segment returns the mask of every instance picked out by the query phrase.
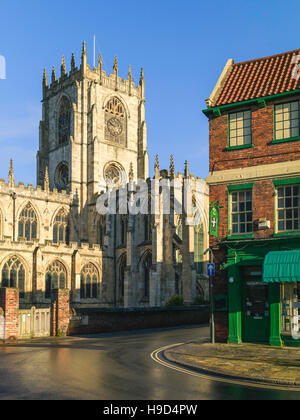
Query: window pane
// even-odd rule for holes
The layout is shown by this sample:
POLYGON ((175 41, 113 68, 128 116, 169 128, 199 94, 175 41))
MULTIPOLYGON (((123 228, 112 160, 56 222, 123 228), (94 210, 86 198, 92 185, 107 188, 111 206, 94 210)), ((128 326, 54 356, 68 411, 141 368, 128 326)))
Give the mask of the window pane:
POLYGON ((14 288, 18 287, 17 286, 17 273, 15 269, 16 268, 13 268, 10 273, 10 282, 9 287, 14 288))
POLYGON ((238 225, 237 224, 233 224, 232 227, 232 231, 234 234, 238 233, 238 225))
POLYGON ((234 146, 245 145, 251 144, 251 111, 242 111, 244 112, 234 113, 229 115, 229 140, 230 146, 234 146))
POLYGON ((1 286, 5 288, 6 287, 8 287, 9 279, 9 275, 7 267, 5 266, 2 271, 2 282, 1 286))
POLYGON ((85 297, 85 279, 83 275, 81 275, 81 286, 80 293, 81 299, 84 299, 85 297))
POLYGON ((53 241, 54 243, 58 243, 58 232, 57 225, 55 225, 53 229, 53 241))
POLYGON ((19 295, 21 299, 25 298, 25 273, 23 269, 22 268, 19 270, 18 279, 19 295))
POLYGON ((46 274, 45 285, 45 295, 46 299, 51 298, 51 274, 49 273, 46 274))
POLYGON ((37 226, 36 222, 33 222, 32 225, 32 234, 31 232, 32 239, 36 239, 37 237, 37 226))
POLYGON ((300 190, 299 185, 290 186, 282 187, 278 188, 278 199, 277 203, 278 211, 277 209, 278 225, 278 231, 298 231, 299 227, 299 194, 300 190))
POLYGON ((62 273, 60 274, 59 283, 59 288, 61 289, 65 289, 66 286, 65 281, 65 277, 64 273, 62 273))
POLYGON ((87 275, 86 280, 86 298, 90 298, 91 296, 91 279, 90 275, 87 275))
POLYGON ((253 231, 252 220, 252 189, 247 191, 243 191, 232 193, 232 198, 236 199, 236 203, 231 203, 231 208, 232 212, 231 221, 232 227, 231 225, 232 234, 241 234, 250 233, 253 231))
POLYGON ((64 226, 60 226, 59 231, 59 240, 60 242, 64 242, 64 226))

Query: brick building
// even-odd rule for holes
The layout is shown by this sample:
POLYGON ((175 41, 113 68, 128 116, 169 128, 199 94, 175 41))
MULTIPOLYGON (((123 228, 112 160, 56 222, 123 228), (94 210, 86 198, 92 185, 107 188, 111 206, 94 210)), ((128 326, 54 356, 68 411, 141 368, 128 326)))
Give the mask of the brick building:
POLYGON ((228 61, 207 103, 207 108, 203 112, 209 118, 210 144, 210 173, 207 179, 210 189, 210 202, 220 202, 218 238, 210 235, 210 245, 213 250, 217 270, 214 282, 216 332, 216 340, 230 343, 251 342, 268 342, 272 345, 299 345, 298 301, 300 297, 299 277, 300 251, 300 143, 299 120, 300 80, 297 72, 300 59, 300 50, 294 51, 240 63, 228 61))

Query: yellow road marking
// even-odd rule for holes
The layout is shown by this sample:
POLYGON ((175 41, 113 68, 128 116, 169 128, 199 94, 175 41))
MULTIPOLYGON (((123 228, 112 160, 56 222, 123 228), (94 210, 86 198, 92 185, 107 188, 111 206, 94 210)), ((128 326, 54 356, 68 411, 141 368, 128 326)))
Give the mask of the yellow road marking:
POLYGON ((220 382, 228 384, 244 386, 245 387, 251 387, 265 389, 270 389, 286 391, 290 391, 299 392, 300 390, 293 387, 259 383, 248 382, 243 380, 233 379, 228 378, 228 379, 198 372, 193 371, 182 367, 180 367, 161 359, 159 356, 160 353, 166 350, 177 347, 185 343, 178 343, 171 345, 162 347, 158 349, 153 351, 150 356, 152 360, 159 364, 163 366, 181 373, 207 380, 214 382, 220 382))

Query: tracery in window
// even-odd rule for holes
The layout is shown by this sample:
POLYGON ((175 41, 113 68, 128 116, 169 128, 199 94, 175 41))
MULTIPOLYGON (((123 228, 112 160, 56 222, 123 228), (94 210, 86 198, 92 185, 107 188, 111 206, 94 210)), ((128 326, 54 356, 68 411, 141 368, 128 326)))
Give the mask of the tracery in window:
POLYGON ((25 270, 23 265, 18 258, 14 256, 7 261, 4 266, 2 270, 2 274, 1 287, 14 288, 19 288, 19 294, 20 298, 25 298, 25 270))
POLYGON ((83 267, 83 268, 81 272, 81 284, 80 293, 81 299, 97 299, 98 295, 98 272, 96 268, 93 264, 88 264, 83 267))
POLYGON ((68 220, 68 216, 67 212, 63 209, 62 209, 57 213, 53 226, 53 242, 55 243, 62 242, 68 244, 69 242, 69 231, 68 220))
POLYGON ((51 298, 51 291, 57 289, 65 289, 66 287, 66 272, 65 268, 61 262, 57 260, 52 263, 52 264, 48 266, 45 277, 45 297, 47 298, 51 298))
POLYGON ((117 97, 112 97, 108 102, 105 108, 105 110, 106 112, 120 117, 125 118, 126 114, 125 115, 125 110, 123 105, 117 97))
POLYGON ((105 180, 111 185, 113 186, 117 186, 119 183, 121 179, 121 173, 120 169, 117 165, 113 164, 111 164, 105 169, 104 176, 105 180))
POLYGON ((34 239, 37 239, 37 218, 35 212, 32 207, 30 203, 28 203, 23 210, 19 218, 18 233, 18 237, 21 238, 25 239, 26 241, 30 241, 34 239))
POLYGON ((60 104, 59 108, 58 129, 58 137, 59 145, 64 145, 69 143, 70 135, 70 128, 71 112, 71 108, 69 100, 64 96, 61 101, 60 104))

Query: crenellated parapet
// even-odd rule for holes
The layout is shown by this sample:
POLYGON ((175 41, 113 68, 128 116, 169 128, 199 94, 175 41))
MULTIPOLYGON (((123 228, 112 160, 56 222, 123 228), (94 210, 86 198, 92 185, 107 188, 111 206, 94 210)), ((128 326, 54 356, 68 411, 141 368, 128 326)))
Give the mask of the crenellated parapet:
POLYGON ((51 84, 48 83, 47 71, 44 68, 43 81, 43 101, 66 89, 66 87, 77 82, 80 82, 85 79, 90 82, 98 84, 117 92, 124 93, 130 96, 135 96, 141 100, 145 100, 145 83, 144 72, 142 68, 139 84, 136 86, 132 75, 131 66, 129 66, 128 75, 126 79, 120 77, 119 75, 117 57, 114 58, 113 72, 107 74, 103 67, 101 54, 99 54, 98 66, 92 68, 87 62, 86 44, 84 42, 83 45, 80 67, 76 67, 75 56, 72 52, 70 71, 68 73, 66 66, 65 58, 63 55, 62 59, 60 76, 57 79, 55 67, 52 68, 51 84))
POLYGON ((56 189, 50 190, 52 191, 43 190, 41 186, 34 188, 32 184, 25 185, 23 182, 19 182, 18 185, 11 186, 11 183, 6 183, 4 179, 0 179, 0 194, 4 194, 11 195, 12 193, 29 198, 35 198, 44 201, 51 201, 60 203, 65 204, 69 204, 73 203, 74 194, 70 194, 65 191, 64 190, 60 192, 56 189))

